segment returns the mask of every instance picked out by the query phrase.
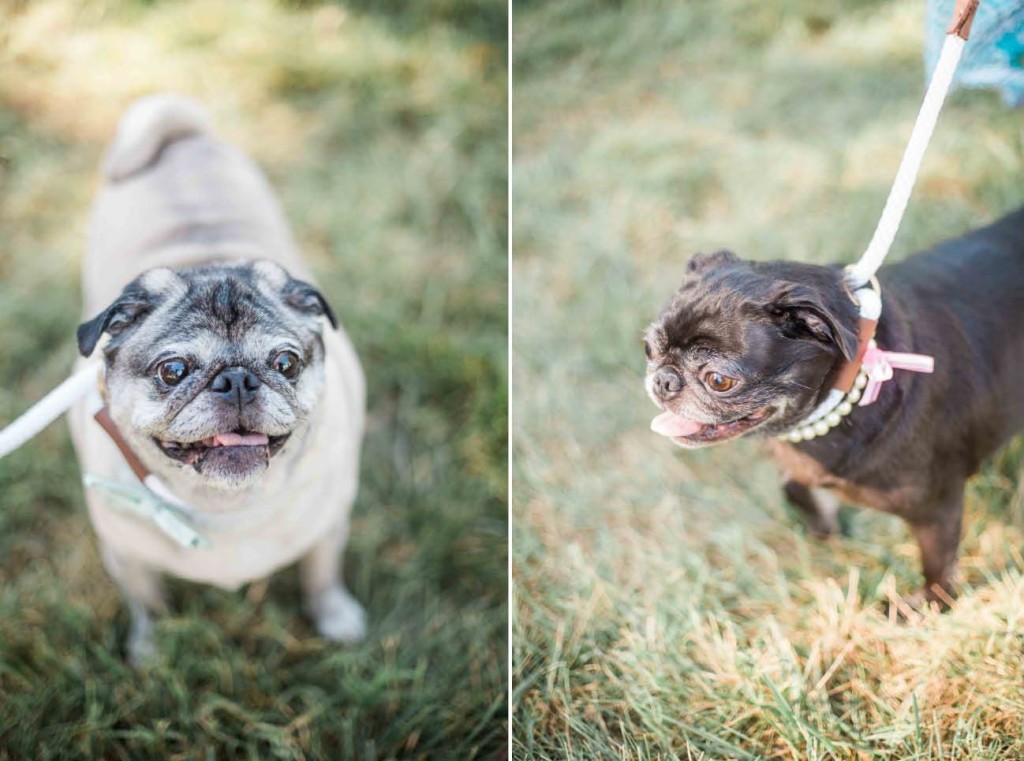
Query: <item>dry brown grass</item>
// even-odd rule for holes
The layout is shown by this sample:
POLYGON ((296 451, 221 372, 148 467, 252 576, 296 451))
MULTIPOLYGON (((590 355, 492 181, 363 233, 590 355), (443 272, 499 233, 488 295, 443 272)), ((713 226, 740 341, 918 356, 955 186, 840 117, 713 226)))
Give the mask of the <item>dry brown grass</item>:
MULTIPOLYGON (((962 552, 963 596, 949 614, 930 612, 900 624, 884 607, 919 584, 917 549, 899 521, 863 511, 844 514, 849 535, 821 544, 807 538, 782 502, 776 467, 754 441, 698 452, 676 451, 646 429, 654 410, 643 393, 641 331, 670 294, 690 253, 726 246, 747 257, 850 262, 870 238, 921 97, 923 2, 586 3, 531 3, 517 11, 514 200, 514 688, 515 755, 520 758, 1004 759, 1024 757, 1022 521, 1018 441, 971 483, 962 552)), ((1024 201, 1020 118, 988 94, 958 93, 944 112, 895 251, 897 257, 991 219, 1024 201)))

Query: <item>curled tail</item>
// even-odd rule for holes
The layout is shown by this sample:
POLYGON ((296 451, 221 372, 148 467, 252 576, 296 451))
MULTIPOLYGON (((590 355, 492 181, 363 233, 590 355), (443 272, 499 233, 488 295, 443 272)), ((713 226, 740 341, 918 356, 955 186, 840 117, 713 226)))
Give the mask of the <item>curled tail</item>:
POLYGON ((149 166, 167 143, 180 138, 210 131, 209 118, 204 108, 196 101, 186 97, 169 93, 163 93, 143 97, 135 101, 120 120, 115 137, 105 156, 102 166, 103 174, 109 182, 118 182, 149 166))

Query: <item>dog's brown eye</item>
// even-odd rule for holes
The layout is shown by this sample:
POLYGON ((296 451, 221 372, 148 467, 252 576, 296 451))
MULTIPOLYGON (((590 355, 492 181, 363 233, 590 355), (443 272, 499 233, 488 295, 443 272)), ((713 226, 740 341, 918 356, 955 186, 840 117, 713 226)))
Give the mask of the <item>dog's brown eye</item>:
POLYGON ((653 352, 649 341, 645 340, 644 343, 645 353, 648 360, 653 359, 653 352))
POLYGON ((725 392, 733 388, 736 383, 735 379, 716 372, 710 372, 705 375, 704 379, 707 386, 713 391, 721 393, 725 392))
POLYGON ((169 386, 174 386, 181 382, 188 374, 188 366, 186 362, 179 358, 173 358, 161 362, 157 367, 157 377, 165 384, 169 386))
POLYGON ((288 351, 284 351, 277 354, 274 358, 272 364, 274 370, 290 379, 297 375, 300 368, 300 362, 298 357, 294 352, 288 351))

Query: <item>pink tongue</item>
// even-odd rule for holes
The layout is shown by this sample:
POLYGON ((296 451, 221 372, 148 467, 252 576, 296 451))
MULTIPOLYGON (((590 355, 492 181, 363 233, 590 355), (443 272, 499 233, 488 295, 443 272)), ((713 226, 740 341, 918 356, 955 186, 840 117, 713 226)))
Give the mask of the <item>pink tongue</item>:
POLYGON ((218 434, 211 438, 204 441, 207 446, 260 446, 267 445, 269 441, 267 435, 260 433, 253 433, 241 434, 231 432, 227 433, 218 434))
POLYGON ((701 430, 705 424, 689 420, 670 412, 664 412, 653 419, 651 423, 651 430, 664 436, 671 437, 686 436, 691 435, 701 430))

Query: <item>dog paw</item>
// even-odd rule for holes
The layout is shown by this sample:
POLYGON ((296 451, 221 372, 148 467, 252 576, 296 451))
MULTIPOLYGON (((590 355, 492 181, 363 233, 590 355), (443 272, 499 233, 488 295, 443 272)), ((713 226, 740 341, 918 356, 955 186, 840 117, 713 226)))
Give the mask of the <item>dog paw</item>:
POLYGON ((928 611, 933 610, 943 613, 950 611, 955 601, 956 590, 951 587, 945 588, 936 585, 930 588, 923 587, 908 595, 890 596, 890 599, 884 602, 882 608, 884 615, 888 618, 898 623, 907 623, 920 620, 928 611))
POLYGON ((128 664, 135 670, 142 670, 153 664, 156 659, 157 651, 151 631, 133 631, 129 636, 126 646, 128 664))
POLYGON ((131 667, 137 670, 141 670, 153 664, 157 657, 157 650, 154 640, 154 628, 151 616, 145 605, 137 600, 129 600, 128 604, 130 619, 129 628, 125 644, 126 660, 131 667))
POLYGON ((341 586, 335 586, 321 593, 313 605, 312 616, 318 632, 321 636, 332 641, 349 644, 358 642, 365 636, 366 626, 366 615, 361 605, 341 586))
POLYGON ((816 541, 823 542, 827 542, 839 533, 839 527, 835 524, 822 521, 807 519, 804 524, 807 535, 816 541))

